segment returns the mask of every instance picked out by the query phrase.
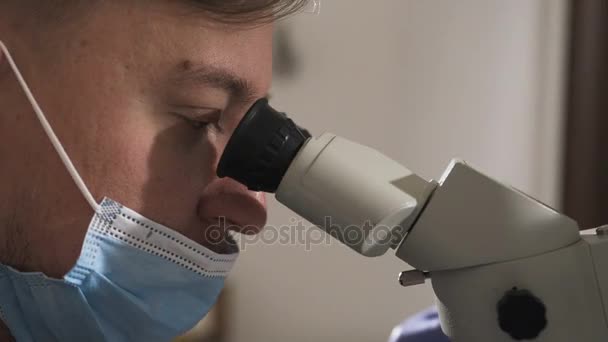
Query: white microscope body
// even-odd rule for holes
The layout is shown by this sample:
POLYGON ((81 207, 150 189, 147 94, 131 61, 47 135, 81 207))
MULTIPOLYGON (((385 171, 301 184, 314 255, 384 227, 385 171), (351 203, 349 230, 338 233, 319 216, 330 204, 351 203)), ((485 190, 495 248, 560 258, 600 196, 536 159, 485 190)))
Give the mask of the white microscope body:
POLYGON ((430 278, 435 293, 443 330, 454 342, 499 342, 522 341, 555 342, 608 342, 608 226, 582 236, 576 222, 517 190, 491 179, 461 161, 454 160, 438 182, 424 180, 393 160, 372 149, 330 134, 315 137, 269 105, 267 99, 260 99, 250 109, 232 135, 218 165, 218 177, 232 177, 252 190, 274 193, 279 201, 359 253, 369 257, 382 255, 392 248, 396 256, 415 268, 400 275, 400 283, 406 286, 421 283, 430 278))
POLYGON ((517 190, 489 178, 463 162, 455 159, 438 182, 427 182, 399 164, 376 151, 330 134, 325 134, 317 138, 308 139, 291 163, 277 189, 276 196, 281 203, 328 232, 359 253, 368 256, 382 255, 390 248, 396 249, 396 256, 417 269, 402 273, 401 281, 405 285, 418 283, 426 277, 430 278, 436 296, 443 331, 455 342, 522 341, 557 342, 608 342, 608 237, 601 228, 592 234, 581 235, 576 222, 517 190), (326 217, 331 217, 332 227, 325 227, 326 217))

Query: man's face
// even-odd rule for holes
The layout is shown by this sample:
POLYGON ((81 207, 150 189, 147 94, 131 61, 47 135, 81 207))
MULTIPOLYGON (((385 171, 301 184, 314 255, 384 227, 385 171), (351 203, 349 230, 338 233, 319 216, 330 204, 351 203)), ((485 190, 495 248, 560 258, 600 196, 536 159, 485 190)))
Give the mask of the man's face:
MULTIPOLYGON (((266 219, 264 198, 229 180, 216 178, 215 172, 219 158, 232 132, 246 111, 257 98, 265 96, 271 81, 271 25, 245 26, 216 24, 188 6, 188 1, 100 1, 79 15, 68 17, 66 26, 42 33, 34 27, 22 27, 18 19, 0 23, 0 38, 6 42, 49 121, 96 200, 107 196, 160 223, 167 225, 201 244, 210 245, 206 235, 223 215, 229 223, 262 227, 266 219)), ((0 249, 7 251, 0 261, 25 270, 36 270, 58 277, 66 273, 77 259, 92 212, 60 161, 3 59, 0 58, 0 168, 0 235, 7 244, 0 249)))

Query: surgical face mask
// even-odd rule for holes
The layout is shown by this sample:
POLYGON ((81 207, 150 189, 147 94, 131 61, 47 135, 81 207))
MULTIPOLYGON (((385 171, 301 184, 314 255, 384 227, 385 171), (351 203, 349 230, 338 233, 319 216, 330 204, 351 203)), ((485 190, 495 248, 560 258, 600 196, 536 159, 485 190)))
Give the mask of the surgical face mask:
POLYGON ((171 229, 155 222, 108 198, 97 204, 55 135, 5 46, 0 40, 0 48, 15 74, 45 131, 71 176, 95 213, 89 225, 80 255, 74 267, 61 279, 52 279, 41 273, 23 273, 0 263, 0 316, 17 341, 168 341, 192 328, 211 308, 223 287, 224 279, 236 260, 237 254, 218 254, 200 245, 171 229))

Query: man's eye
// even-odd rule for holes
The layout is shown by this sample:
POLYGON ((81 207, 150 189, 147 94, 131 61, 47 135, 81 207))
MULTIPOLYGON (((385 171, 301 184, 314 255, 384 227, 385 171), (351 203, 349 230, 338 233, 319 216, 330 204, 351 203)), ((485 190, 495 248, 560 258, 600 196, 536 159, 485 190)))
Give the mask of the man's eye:
POLYGON ((184 116, 183 115, 183 119, 195 129, 200 130, 198 129, 203 129, 210 125, 210 122, 203 121, 196 119, 192 119, 188 117, 184 116))
POLYGON ((219 120, 221 115, 221 111, 217 110, 213 111, 207 111, 203 113, 199 112, 193 113, 172 112, 171 114, 175 115, 196 130, 202 130, 213 126, 220 131, 219 120))

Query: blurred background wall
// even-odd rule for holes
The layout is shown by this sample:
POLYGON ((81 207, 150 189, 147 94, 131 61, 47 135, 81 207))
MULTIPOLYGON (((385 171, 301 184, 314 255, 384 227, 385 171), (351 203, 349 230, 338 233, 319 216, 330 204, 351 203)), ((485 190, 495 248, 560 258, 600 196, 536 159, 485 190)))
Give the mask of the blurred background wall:
MULTIPOLYGON (((563 78, 567 7, 564 0, 324 0, 320 16, 300 15, 281 24, 290 51, 296 63, 296 73, 290 77, 276 77, 272 92, 274 107, 285 111, 300 124, 316 134, 329 131, 377 148, 426 178, 438 178, 452 157, 463 158, 490 175, 509 183, 552 205, 559 206, 563 78)), ((228 341, 272 342, 277 341, 386 341, 393 326, 412 313, 432 305, 433 297, 429 284, 407 289, 397 285, 396 275, 409 267, 390 255, 374 259, 366 259, 337 244, 313 246, 308 252, 303 245, 260 244, 247 245, 229 281, 227 319, 228 341)), ((269 225, 291 223, 293 214, 271 200, 269 225)))

